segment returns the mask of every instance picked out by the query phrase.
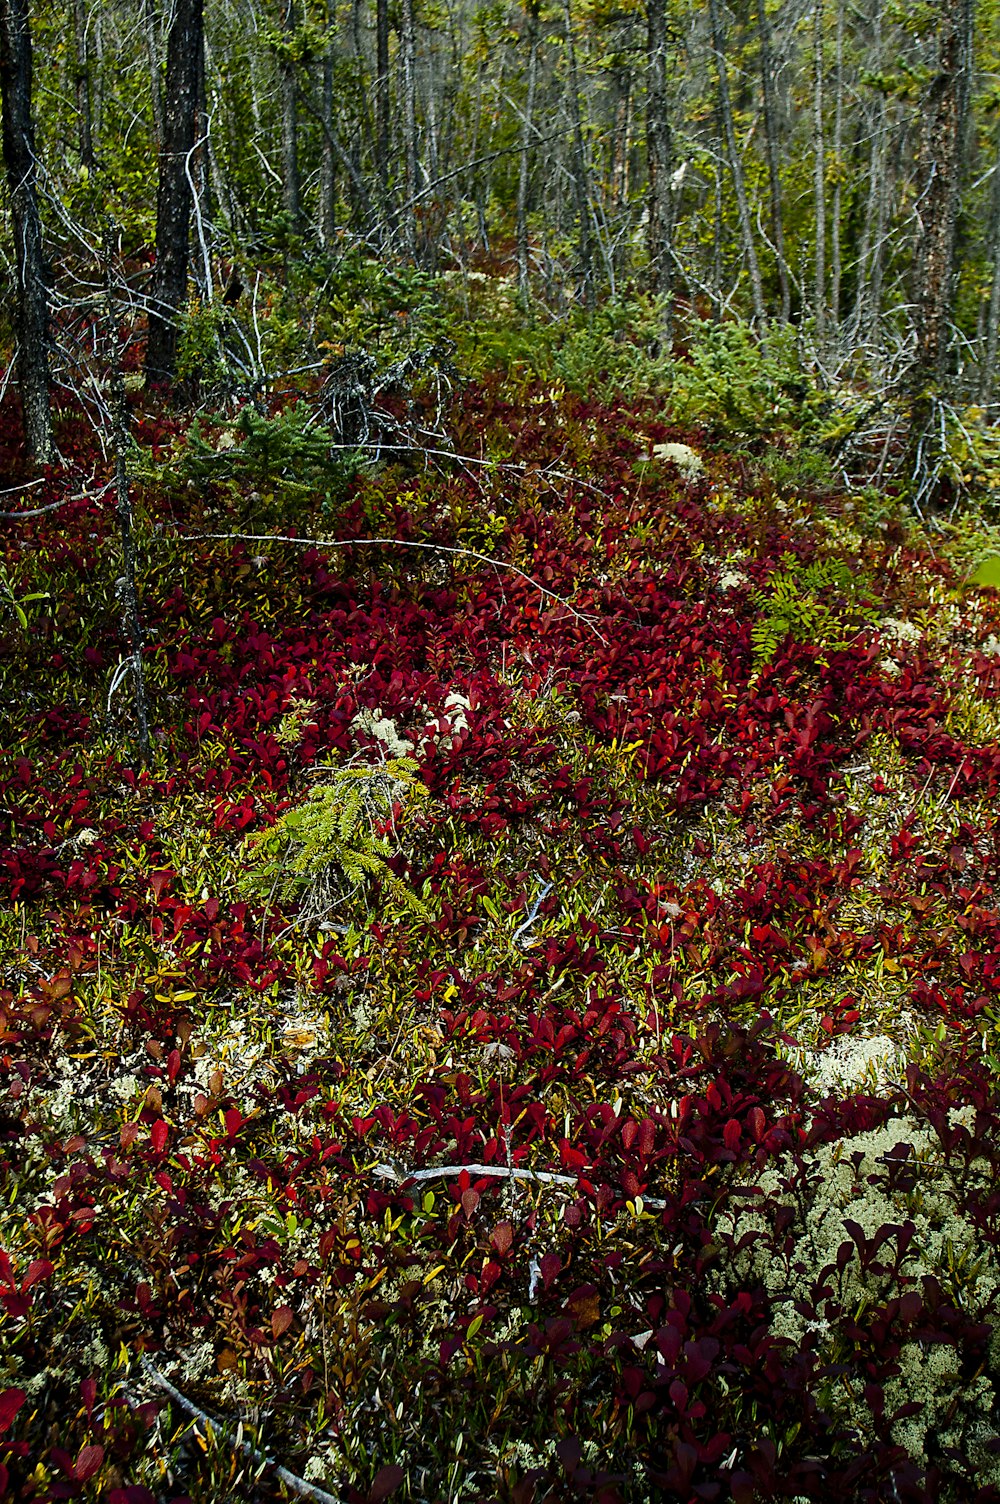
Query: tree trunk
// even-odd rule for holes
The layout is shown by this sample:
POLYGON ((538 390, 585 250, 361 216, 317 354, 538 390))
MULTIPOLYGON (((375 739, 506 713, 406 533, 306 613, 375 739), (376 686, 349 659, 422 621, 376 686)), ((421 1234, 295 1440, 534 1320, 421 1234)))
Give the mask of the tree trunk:
POLYGON ((923 129, 918 168, 918 232, 913 265, 916 346, 911 374, 911 388, 916 395, 942 383, 947 372, 954 275, 955 241, 971 84, 973 0, 946 0, 938 32, 938 71, 928 87, 923 104, 923 129))
POLYGON ((519 294, 525 303, 530 297, 529 237, 527 219, 531 156, 530 147, 534 126, 534 115, 538 65, 538 0, 529 0, 527 11, 528 24, 527 33, 528 48, 527 91, 521 131, 519 171, 516 206, 516 228, 519 294))
POLYGON ((294 60, 287 49, 291 44, 297 22, 295 0, 285 0, 282 21, 283 39, 287 47, 280 60, 282 186, 283 208, 290 221, 293 232, 299 229, 301 221, 301 204, 298 151, 297 87, 294 60))
POLYGON ((36 179, 36 161, 32 107, 32 49, 27 0, 0 0, 0 95, 2 99, 2 149, 9 190, 15 253, 17 300, 16 317, 18 381, 22 403, 26 444, 30 457, 38 464, 48 463, 54 456, 49 383, 49 314, 36 179))
POLYGON ((815 0, 813 11, 813 149, 814 171, 814 228, 815 232, 814 265, 815 324, 817 340, 822 346, 826 331, 826 175, 824 129, 824 106, 823 21, 823 0, 815 0))
POLYGON ((165 125, 160 73, 159 19, 154 0, 141 0, 142 26, 147 55, 147 63, 149 71, 155 143, 158 152, 162 151, 165 137, 165 125))
POLYGON ((413 0, 401 0, 400 59, 402 74, 405 188, 405 203, 403 220, 405 247, 411 258, 415 260, 417 255, 418 224, 416 204, 418 171, 416 97, 416 42, 413 0))
POLYGON ((81 162, 89 171, 94 167, 92 107, 92 84, 90 64, 86 0, 73 0, 73 22, 75 61, 75 86, 79 139, 79 151, 81 162))
POLYGON ((831 260, 830 305, 835 326, 839 331, 842 275, 842 212, 844 95, 843 80, 845 0, 837 0, 835 72, 834 134, 833 138, 834 178, 831 212, 831 260))
POLYGON ((333 246, 336 233, 336 159, 333 142, 333 68, 334 60, 332 46, 328 46, 323 56, 322 69, 322 111, 325 128, 322 145, 320 185, 320 201, 319 224, 321 244, 328 250, 333 246))
POLYGON ((564 21, 569 71, 569 102, 573 141, 573 177, 578 225, 579 271, 582 280, 585 303, 589 311, 593 309, 596 301, 593 274, 593 261, 589 198, 589 188, 584 147, 580 95, 575 45, 572 28, 571 0, 564 0, 564 21))
POLYGON ((388 205, 390 140, 389 22, 388 0, 376 0, 376 86, 375 90, 376 142, 376 166, 384 204, 388 205))
POLYGON ((178 331, 177 318, 186 298, 189 263, 189 245, 192 199, 188 175, 190 157, 196 140, 204 40, 202 0, 177 0, 168 38, 164 115, 164 142, 159 158, 156 237, 156 261, 153 275, 145 372, 147 384, 171 384, 176 376, 178 331))
POLYGON ((718 84, 719 109, 725 137, 727 154, 737 202, 744 252, 751 283, 751 296, 755 319, 762 329, 766 327, 766 314, 761 277, 753 235, 753 230, 736 133, 729 86, 724 33, 719 0, 709 0, 710 21, 718 84))
POLYGON ((649 279, 651 290, 665 298, 664 325, 664 343, 669 348, 672 342, 673 311, 672 306, 673 282, 672 247, 673 216, 670 177, 672 166, 672 140, 669 117, 666 72, 667 35, 666 0, 647 0, 647 57, 648 69, 646 125, 648 192, 648 233, 649 279))
POLYGON ((770 27, 766 10, 766 0, 757 0, 757 12, 766 158, 768 171, 771 231, 776 255, 781 303, 781 321, 787 323, 790 317, 791 305, 791 288, 785 248, 778 140, 777 106, 775 100, 773 55, 771 50, 770 27))
POLYGON ((989 235, 989 253, 992 260, 992 272, 982 351, 979 390, 979 402, 984 407, 989 407, 992 400, 1000 329, 1000 157, 993 173, 989 235))

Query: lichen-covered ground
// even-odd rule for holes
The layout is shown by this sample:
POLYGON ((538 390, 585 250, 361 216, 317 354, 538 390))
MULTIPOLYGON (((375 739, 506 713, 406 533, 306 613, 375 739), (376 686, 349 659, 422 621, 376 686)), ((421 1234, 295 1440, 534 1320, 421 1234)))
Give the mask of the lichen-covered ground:
MULTIPOLYGON (((111 692, 121 648, 114 517, 106 497, 0 525, 11 591, 49 595, 2 620, 5 723, 0 771, 0 1495, 19 1500, 264 1500, 290 1496, 273 1463, 336 1500, 1000 1500, 1000 1096, 998 845, 1000 605, 992 591, 962 592, 960 559, 861 496, 801 486, 646 404, 608 408, 554 391, 486 383, 465 389, 447 420, 455 452, 367 468, 340 500, 275 474, 269 487, 193 478, 182 433, 137 415, 139 439, 155 454, 135 488, 154 760, 137 772, 127 682, 111 692), (254 884, 250 837, 302 802, 316 780, 412 754, 427 795, 398 808, 387 833, 394 883, 348 884, 310 924, 254 884), (263 536, 437 544, 438 549, 262 541, 263 536)), ((239 448, 239 432, 202 424, 198 458, 239 448)), ((26 509, 81 488, 80 475, 27 492, 26 509)))

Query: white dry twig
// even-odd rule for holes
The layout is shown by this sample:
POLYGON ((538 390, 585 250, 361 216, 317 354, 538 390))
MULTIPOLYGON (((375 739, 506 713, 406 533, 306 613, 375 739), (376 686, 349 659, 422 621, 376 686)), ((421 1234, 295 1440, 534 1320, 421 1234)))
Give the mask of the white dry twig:
MULTIPOLYGON (((343 1504, 340 1499, 292 1473, 245 1440, 237 1437, 233 1439, 236 1447, 255 1462, 269 1467, 281 1481, 298 1497, 315 1501, 319 1504, 343 1504)), ((142 1367, 147 1376, 166 1393, 190 1416, 220 1434, 225 1434, 230 1428, 228 1424, 213 1417, 184 1396, 143 1354, 141 1358, 142 1367)))

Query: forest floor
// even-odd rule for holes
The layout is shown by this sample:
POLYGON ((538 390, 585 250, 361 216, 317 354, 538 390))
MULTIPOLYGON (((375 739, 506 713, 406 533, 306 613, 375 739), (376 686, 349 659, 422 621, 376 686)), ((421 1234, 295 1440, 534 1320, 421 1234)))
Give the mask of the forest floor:
MULTIPOLYGON (((1000 1500, 1000 1098, 1000 808, 1000 599, 964 586, 970 546, 905 524, 870 492, 852 496, 756 449, 675 424, 660 401, 609 402, 497 379, 463 387, 443 423, 447 441, 342 479, 343 495, 296 470, 288 419, 184 427, 135 410, 135 432, 150 459, 134 481, 153 759, 138 767, 128 678, 122 682, 115 518, 106 493, 27 515, 81 487, 82 472, 49 476, 1 525, 12 608, 0 623, 6 708, 0 775, 0 1496, 21 1500, 412 1500, 1000 1500), (328 866, 303 863, 298 895, 248 838, 264 830, 302 856, 282 816, 313 804, 324 787, 328 866), (238 462, 267 428, 272 459, 238 462)), ((64 418, 63 452, 86 439, 64 418)))

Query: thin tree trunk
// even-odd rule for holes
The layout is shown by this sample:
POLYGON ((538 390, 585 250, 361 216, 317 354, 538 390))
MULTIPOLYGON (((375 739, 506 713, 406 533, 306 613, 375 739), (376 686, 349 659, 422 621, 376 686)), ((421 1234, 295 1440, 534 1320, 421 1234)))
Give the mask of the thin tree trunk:
POLYGON ((33 58, 27 0, 0 0, 0 84, 3 158, 9 188, 15 252, 17 305, 15 322, 18 344, 17 363, 27 451, 36 464, 46 464, 54 457, 49 384, 49 313, 38 201, 32 99, 33 58))
POLYGON ((165 138, 165 125, 160 73, 159 21, 154 0, 141 0, 142 29, 145 43, 150 81, 151 101, 154 129, 155 145, 158 152, 162 151, 165 138))
POLYGON ((914 392, 942 383, 946 375, 953 294, 956 229, 971 86, 973 0, 948 0, 941 14, 938 38, 938 70, 927 91, 923 111, 923 133, 918 169, 918 233, 913 265, 916 346, 911 377, 914 392))
POLYGON ((833 152, 835 172, 832 197, 830 306, 834 323, 839 330, 842 274, 842 185, 843 181, 844 55, 845 0, 837 0, 835 71, 835 98, 833 152))
POLYGON ((757 12, 765 142, 769 187, 771 232, 776 255, 781 303, 781 321, 787 323, 790 317, 791 305, 791 288, 785 248, 778 140, 777 109, 774 84, 774 65, 766 6, 766 0, 757 0, 757 12))
POLYGON ((336 234, 336 158, 332 139, 334 90, 333 85, 334 60, 332 45, 324 53, 322 65, 322 113, 325 126, 322 147, 320 183, 320 204, 319 223, 321 243, 326 250, 332 247, 336 234))
POLYGON ((572 27, 571 0, 564 0, 564 21, 569 71, 569 102, 573 139, 573 176, 578 224, 579 268, 587 308, 592 311, 596 302, 593 275, 588 176, 586 168, 576 53, 572 27))
MULTIPOLYGON (((858 254, 852 336, 855 341, 876 339, 881 309, 881 274, 884 234, 888 222, 887 149, 889 133, 888 112, 884 93, 880 91, 871 130, 872 142, 870 157, 869 186, 860 246, 858 254)), ((872 55, 873 68, 877 71, 882 68, 882 0, 874 0, 872 55)))
POLYGON ((992 261, 992 274, 984 334, 984 346, 982 352, 979 391, 979 401, 982 406, 988 407, 992 400, 996 369, 998 338, 1000 334, 1000 153, 994 170, 992 186, 989 234, 989 251, 992 261))
POLYGON ((89 53, 88 22, 86 0, 73 0, 73 22, 75 61, 75 86, 79 139, 79 151, 81 162, 89 171, 94 167, 92 106, 92 84, 89 53))
POLYGON ((164 141, 159 160, 156 238, 156 261, 153 274, 145 371, 147 383, 171 384, 176 376, 178 331, 177 317, 186 300, 192 196, 188 176, 189 160, 196 138, 204 40, 202 0, 177 0, 168 38, 164 120, 164 141))
MULTIPOLYGON (((294 60, 286 49, 281 58, 280 69, 281 103, 281 146, 283 207, 294 232, 299 229, 301 221, 301 204, 298 151, 297 89, 294 60)), ((282 30, 286 48, 290 47, 297 23, 295 0, 285 0, 282 21, 282 30)))
POLYGON ((648 232, 647 236, 650 288, 664 299, 664 344, 669 349, 672 343, 673 325, 673 280, 672 247, 673 220, 670 178, 672 166, 672 134, 670 129, 666 69, 667 36, 666 0, 647 0, 647 61, 648 67, 646 133, 648 188, 648 232))
POLYGON ((388 204, 390 136, 389 18, 388 0, 376 0, 376 79, 375 83, 376 147, 376 166, 384 203, 388 204))
POLYGON ((516 204, 516 228, 519 294, 526 303, 530 296, 529 234, 527 220, 531 157, 531 138, 534 131, 534 118, 538 56, 538 0, 529 0, 527 8, 528 26, 527 30, 528 52, 526 103, 522 120, 518 184, 516 204))
POLYGON ((416 199, 418 188, 417 122, 416 109, 416 42, 413 0, 401 0, 400 58, 402 74, 404 149, 405 206, 403 224, 406 251, 412 259, 416 260, 418 245, 418 225, 416 199))
POLYGON ((725 137, 727 154, 737 202, 744 252, 751 284, 751 296, 755 319, 763 330, 766 326, 766 314, 761 277, 753 235, 753 230, 741 160, 737 142, 728 78, 725 41, 719 0, 709 0, 710 19, 719 93, 719 106, 725 137))
POLYGON ((815 229, 814 274, 815 322, 817 340, 822 345, 826 331, 826 164, 825 160, 824 117, 823 0, 815 0, 813 8, 813 148, 814 170, 814 221, 815 229))

